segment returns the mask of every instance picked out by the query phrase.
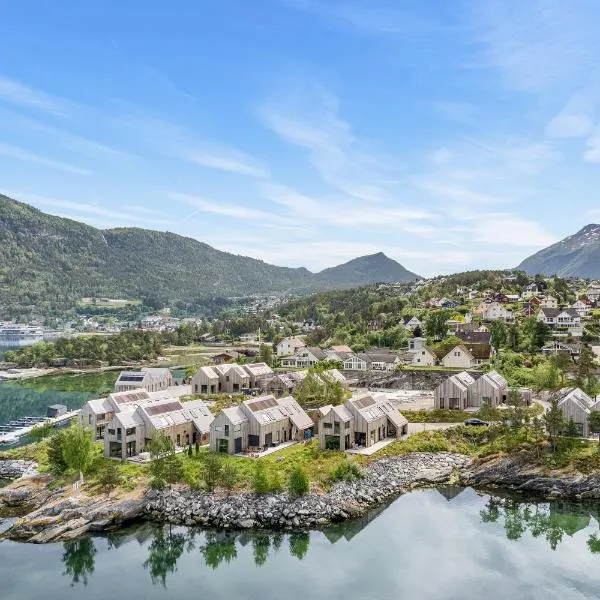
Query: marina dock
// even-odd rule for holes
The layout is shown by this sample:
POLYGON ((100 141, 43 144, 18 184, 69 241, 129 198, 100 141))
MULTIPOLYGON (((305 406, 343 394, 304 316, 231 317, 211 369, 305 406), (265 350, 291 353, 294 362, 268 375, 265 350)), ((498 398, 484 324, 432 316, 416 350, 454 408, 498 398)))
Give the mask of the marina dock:
POLYGON ((81 409, 67 412, 53 418, 43 417, 26 417, 12 421, 4 425, 0 425, 0 447, 5 446, 12 446, 17 444, 21 439, 29 434, 34 427, 49 423, 56 427, 66 423, 79 415, 81 409))

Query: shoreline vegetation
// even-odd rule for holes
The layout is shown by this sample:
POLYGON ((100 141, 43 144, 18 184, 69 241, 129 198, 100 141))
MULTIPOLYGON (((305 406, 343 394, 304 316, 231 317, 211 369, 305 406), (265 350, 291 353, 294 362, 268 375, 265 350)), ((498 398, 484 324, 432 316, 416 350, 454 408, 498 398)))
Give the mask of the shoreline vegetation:
POLYGON ((212 454, 205 448, 190 448, 179 454, 164 440, 153 440, 150 464, 140 464, 104 458, 100 445, 91 445, 84 457, 78 452, 80 429, 76 425, 29 445, 0 454, 0 465, 16 461, 32 461, 37 465, 38 475, 20 479, 0 491, 0 516, 25 514, 4 536, 38 542, 75 538, 88 532, 116 528, 139 518, 168 522, 230 528, 277 527, 296 529, 309 528, 362 515, 364 511, 422 484, 448 483, 529 491, 547 497, 600 498, 600 456, 597 442, 578 438, 574 433, 552 436, 547 435, 537 410, 514 408, 505 412, 505 419, 488 427, 456 426, 446 430, 424 431, 391 443, 371 457, 346 455, 340 452, 319 450, 316 441, 295 445, 260 460, 212 454), (81 472, 86 478, 78 485, 81 472))

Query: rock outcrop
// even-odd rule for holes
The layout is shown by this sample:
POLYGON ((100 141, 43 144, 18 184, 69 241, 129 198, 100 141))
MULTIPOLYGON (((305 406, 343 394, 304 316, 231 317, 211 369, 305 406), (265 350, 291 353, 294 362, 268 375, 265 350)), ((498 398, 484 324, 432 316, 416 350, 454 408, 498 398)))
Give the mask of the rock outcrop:
POLYGON ((600 499, 600 473, 596 472, 588 475, 580 473, 568 473, 557 471, 546 471, 535 465, 524 455, 516 455, 474 464, 462 471, 460 481, 465 485, 482 488, 489 488, 494 487, 534 493, 538 495, 550 498, 600 499))
POLYGON ((36 463, 32 461, 18 460, 0 460, 0 479, 15 479, 27 476, 34 475, 36 472, 36 463))

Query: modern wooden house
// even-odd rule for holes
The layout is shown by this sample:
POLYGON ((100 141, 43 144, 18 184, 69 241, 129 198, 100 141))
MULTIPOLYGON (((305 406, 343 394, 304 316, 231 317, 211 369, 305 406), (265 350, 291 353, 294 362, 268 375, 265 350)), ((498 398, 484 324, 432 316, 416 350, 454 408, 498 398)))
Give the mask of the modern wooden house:
POLYGON ((475 381, 473 377, 465 371, 450 377, 440 384, 434 391, 434 407, 437 409, 454 409, 463 410, 469 406, 471 387, 475 381))
POLYGON ((193 376, 191 379, 191 388, 193 394, 216 394, 219 390, 219 375, 215 369, 211 367, 201 367, 193 376))
POLYGON ((508 384, 505 378, 495 371, 484 374, 471 385, 467 403, 467 407, 480 407, 486 404, 493 407, 497 407, 502 404, 505 404, 508 398, 508 384))
POLYGON ((249 387, 255 389, 266 389, 267 383, 274 375, 273 369, 268 365, 263 362, 261 363, 252 363, 241 365, 244 370, 246 371, 249 376, 249 387))
POLYGON ((122 371, 119 376, 115 384, 115 392, 131 391, 135 390, 144 389, 150 392, 154 392, 164 390, 173 384, 171 371, 166 368, 143 368, 138 371, 122 371))
POLYGON ((592 411, 600 411, 600 402, 593 399, 580 389, 581 388, 564 388, 557 392, 554 396, 558 401, 558 405, 562 412, 565 421, 573 420, 579 431, 583 437, 590 437, 590 433, 588 423, 588 417, 592 411))
POLYGON ((342 406, 322 408, 318 429, 320 449, 329 449, 344 450, 360 447, 369 447, 378 442, 391 438, 400 438, 408 432, 408 422, 388 399, 385 394, 364 394, 350 399, 342 406))
POLYGON ((259 450, 286 442, 303 440, 312 433, 313 421, 299 405, 292 396, 276 398, 272 394, 248 400, 236 407, 224 410, 216 417, 211 426, 211 451, 233 454, 245 453, 248 448, 259 450))
POLYGON ((107 424, 104 439, 104 454, 108 457, 127 459, 137 455, 143 451, 155 432, 161 432, 170 438, 176 447, 184 447, 191 444, 207 444, 209 439, 210 425, 214 417, 201 400, 191 401, 184 404, 172 397, 156 401, 141 402, 130 410, 115 413, 107 424))

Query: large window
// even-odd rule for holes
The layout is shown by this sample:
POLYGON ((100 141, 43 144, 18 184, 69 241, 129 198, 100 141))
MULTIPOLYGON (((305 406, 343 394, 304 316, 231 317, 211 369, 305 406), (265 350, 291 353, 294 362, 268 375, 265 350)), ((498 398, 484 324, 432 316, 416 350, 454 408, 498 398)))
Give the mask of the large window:
POLYGON ((136 432, 136 428, 134 427, 132 428, 130 428, 126 429, 126 436, 134 435, 136 432))
POLYGON ((225 425, 224 426, 224 433, 225 437, 229 437, 229 425, 227 424, 225 425))

